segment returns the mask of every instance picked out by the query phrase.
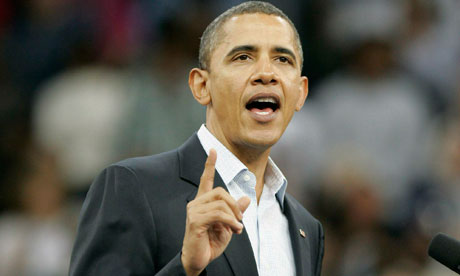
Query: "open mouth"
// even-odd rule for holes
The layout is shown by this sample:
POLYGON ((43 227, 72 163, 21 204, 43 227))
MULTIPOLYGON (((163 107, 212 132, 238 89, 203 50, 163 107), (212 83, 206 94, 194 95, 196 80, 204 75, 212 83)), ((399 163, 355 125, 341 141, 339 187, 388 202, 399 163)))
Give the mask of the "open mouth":
POLYGON ((267 115, 272 113, 279 109, 279 107, 280 107, 278 98, 271 96, 263 96, 261 97, 254 97, 256 98, 250 100, 246 105, 246 109, 250 110, 249 111, 257 113, 261 115, 267 115))

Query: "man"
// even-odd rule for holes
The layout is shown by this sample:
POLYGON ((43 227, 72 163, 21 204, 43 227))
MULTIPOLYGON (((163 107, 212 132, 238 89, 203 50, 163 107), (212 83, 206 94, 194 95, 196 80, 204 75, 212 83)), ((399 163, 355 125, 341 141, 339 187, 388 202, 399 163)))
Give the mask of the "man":
POLYGON ((152 156, 125 160, 109 167, 100 174, 91 187, 84 204, 71 264, 70 275, 320 275, 323 250, 323 233, 321 225, 294 199, 285 193, 287 181, 269 157, 270 150, 285 130, 294 112, 301 109, 308 93, 308 79, 301 76, 302 52, 297 32, 291 21, 273 5, 261 2, 248 2, 232 8, 214 20, 204 32, 200 47, 200 68, 192 69, 189 76, 189 85, 196 100, 206 107, 206 124, 182 146, 174 151, 152 156))

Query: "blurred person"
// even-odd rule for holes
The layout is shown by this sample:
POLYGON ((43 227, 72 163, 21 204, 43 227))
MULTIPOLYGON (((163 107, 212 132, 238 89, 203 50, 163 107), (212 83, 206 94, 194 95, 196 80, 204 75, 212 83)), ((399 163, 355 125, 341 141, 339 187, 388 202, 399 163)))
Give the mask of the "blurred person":
POLYGON ((450 102, 455 101, 455 91, 457 76, 458 61, 460 60, 460 39, 457 38, 460 31, 460 4, 458 1, 446 0, 432 1, 422 0, 406 0, 402 9, 405 13, 405 17, 401 29, 401 37, 398 42, 397 55, 402 67, 415 76, 424 81, 432 88, 429 92, 431 93, 430 105, 434 105, 435 110, 441 113, 448 111, 450 102))
POLYGON ((4 276, 33 276, 66 275, 68 268, 73 237, 72 226, 72 213, 68 213, 64 204, 65 194, 55 161, 49 154, 37 149, 27 151, 25 166, 17 172, 19 178, 18 197, 18 212, 11 211, 3 214, 0 219, 0 274, 4 276))
POLYGON ((19 164, 31 134, 30 117, 38 86, 46 79, 67 66, 78 43, 86 36, 84 19, 79 14, 80 9, 76 7, 74 1, 50 1, 35 0, 31 1, 0 1, 0 99, 0 127, 3 131, 0 135, 0 209, 11 207, 12 201, 10 196, 11 184, 10 180, 12 172, 19 164))
POLYGON ((288 17, 273 5, 263 2, 246 2, 228 10, 216 19, 206 28, 201 41, 199 63, 201 67, 192 69, 189 75, 189 85, 196 100, 206 107, 206 124, 177 150, 157 155, 126 160, 110 166, 98 176, 91 187, 83 208, 71 262, 70 275, 121 275, 142 274, 173 275, 320 275, 323 250, 323 234, 321 224, 315 219, 291 196, 285 193, 287 180, 269 157, 270 149, 279 139, 295 112, 301 109, 308 93, 308 79, 301 76, 302 52, 297 32, 288 17))
MULTIPOLYGON (((304 123, 315 126, 315 134, 309 133, 308 128, 298 127, 294 130, 288 129, 281 142, 285 145, 307 141, 304 151, 291 152, 292 159, 300 161, 290 170, 295 172, 297 166, 298 175, 304 178, 304 191, 316 185, 314 180, 322 169, 327 169, 328 165, 337 155, 354 157, 358 156, 366 164, 374 168, 376 179, 371 182, 384 201, 383 206, 389 219, 400 213, 389 210, 405 196, 412 180, 426 165, 425 155, 422 146, 424 128, 429 116, 425 90, 422 85, 401 71, 394 57, 394 42, 398 38, 403 20, 402 3, 398 1, 374 1, 333 1, 325 20, 326 32, 332 47, 340 50, 345 58, 345 64, 333 74, 326 76, 313 92, 315 96, 308 104, 318 112, 302 111, 308 119, 304 123), (312 172, 307 167, 312 164, 319 169, 312 172)), ((301 126, 301 121, 296 125, 301 126)))
MULTIPOLYGON (((436 185, 437 190, 440 192, 439 203, 440 205, 445 207, 438 211, 443 211, 442 222, 441 226, 444 226, 442 230, 452 234, 455 238, 460 239, 460 219, 458 215, 460 212, 460 116, 449 120, 440 133, 440 136, 438 141, 439 153, 434 159, 438 162, 432 166, 436 169, 434 174, 435 178, 433 185, 436 185)), ((433 226, 427 229, 436 230, 433 226)), ((436 212, 432 215, 436 216, 436 212)))
POLYGON ((328 47, 337 49, 344 53, 349 52, 358 45, 371 39, 376 40, 392 41, 400 37, 400 29, 404 19, 403 7, 404 2, 397 0, 358 0, 352 1, 330 0, 327 2, 328 8, 324 21, 324 33, 329 43, 328 47))
POLYGON ((382 267, 381 271, 378 275, 386 276, 397 275, 430 276, 434 275, 439 276, 454 276, 459 274, 457 274, 428 256, 427 253, 427 249, 429 245, 429 242, 432 237, 423 232, 423 229, 417 225, 413 225, 407 232, 404 238, 400 241, 398 257, 393 259, 392 262, 382 267))
POLYGON ((450 121, 439 131, 435 147, 436 153, 433 158, 432 170, 427 172, 426 179, 427 184, 425 188, 431 197, 430 202, 423 197, 418 198, 415 212, 416 216, 426 233, 432 235, 440 231, 446 231, 450 233, 458 239, 460 238, 460 220, 458 216, 460 209, 460 118, 456 120, 450 121))
MULTIPOLYGON (((353 156, 358 155, 374 168, 379 180, 373 182, 378 193, 382 195, 386 206, 391 206, 405 195, 412 180, 419 172, 424 165, 422 142, 424 127, 427 122, 428 110, 422 88, 415 82, 399 71, 392 61, 392 53, 390 43, 383 41, 371 40, 357 44, 350 59, 349 66, 326 79, 316 90, 318 108, 321 112, 321 125, 323 129, 325 165, 330 160, 334 159, 336 153, 346 151, 342 156, 348 155, 353 156)), ((388 210, 387 215, 395 214, 388 210)))
POLYGON ((411 267, 412 275, 420 275, 424 276, 435 275, 456 275, 452 271, 430 258, 426 254, 430 239, 438 232, 448 233, 459 240, 460 236, 460 220, 458 215, 460 211, 459 175, 460 169, 460 122, 459 115, 460 105, 457 101, 453 101, 448 113, 439 115, 427 125, 427 131, 430 161, 427 169, 414 184, 407 198, 403 200, 411 207, 406 222, 406 226, 402 235, 402 244, 404 255, 392 265, 411 267))
POLYGON ((173 20, 163 24, 162 28, 163 38, 152 46, 144 63, 129 68, 126 78, 125 90, 127 95, 127 111, 121 120, 120 128, 115 147, 119 150, 121 158, 137 155, 143 155, 171 150, 183 143, 201 124, 204 120, 205 112, 203 106, 191 104, 193 97, 190 93, 184 93, 187 89, 187 78, 188 72, 195 62, 188 49, 195 41, 188 35, 181 35, 190 31, 190 27, 180 20, 173 20))
POLYGON ((56 156, 59 168, 62 173, 66 184, 72 189, 78 191, 86 191, 93 177, 96 173, 119 157, 116 146, 116 140, 120 132, 120 124, 127 111, 126 104, 128 96, 125 90, 125 81, 126 77, 125 70, 99 63, 76 67, 63 72, 47 81, 41 88, 34 108, 33 125, 33 135, 38 144, 56 156))
POLYGON ((199 127, 204 118, 204 111, 201 106, 190 104, 193 99, 191 95, 182 91, 186 90, 186 68, 190 68, 190 58, 183 49, 192 42, 176 39, 188 29, 179 22, 174 21, 162 27, 167 35, 152 47, 150 56, 141 64, 132 64, 128 53, 123 61, 122 56, 112 60, 107 56, 98 57, 99 61, 77 66, 65 71, 46 82, 41 88, 35 108, 33 125, 35 137, 43 146, 56 154, 69 187, 77 191, 86 191, 94 175, 107 165, 122 158, 166 151, 178 146, 194 131, 199 127), (184 113, 189 115, 184 118, 184 113))
POLYGON ((326 232, 328 239, 332 236, 334 251, 326 245, 325 261, 330 258, 328 270, 330 275, 376 275, 384 258, 384 232, 382 228, 383 219, 381 209, 382 201, 372 182, 375 178, 370 168, 356 159, 352 162, 348 159, 338 157, 334 163, 330 163, 322 178, 322 183, 319 196, 321 198, 319 204, 321 217, 325 215, 324 220, 329 222, 326 226, 326 232))
POLYGON ((431 236, 440 231, 451 233, 455 238, 460 239, 460 221, 458 214, 460 211, 460 83, 457 79, 456 100, 452 101, 446 114, 439 115, 427 126, 429 137, 428 142, 430 161, 428 168, 419 181, 418 192, 414 197, 415 203, 414 215, 425 233, 431 236))
POLYGON ((324 159, 323 150, 325 138, 321 124, 320 112, 317 105, 310 100, 305 103, 304 108, 294 116, 292 120, 279 142, 273 147, 272 154, 273 159, 277 161, 281 170, 290 177, 290 185, 287 187, 289 192, 297 195, 300 202, 306 206, 311 207, 320 188, 318 178, 321 177, 321 169, 324 159), (291 147, 295 145, 298 147, 291 147))
POLYGON ((14 15, 10 23, 5 29, 1 38, 1 46, 0 57, 7 67, 10 78, 26 106, 25 116, 29 116, 38 87, 47 79, 66 67, 81 42, 89 39, 90 23, 81 6, 78 5, 78 1, 68 0, 64 1, 58 0, 36 0, 26 1, 10 1, 14 15))

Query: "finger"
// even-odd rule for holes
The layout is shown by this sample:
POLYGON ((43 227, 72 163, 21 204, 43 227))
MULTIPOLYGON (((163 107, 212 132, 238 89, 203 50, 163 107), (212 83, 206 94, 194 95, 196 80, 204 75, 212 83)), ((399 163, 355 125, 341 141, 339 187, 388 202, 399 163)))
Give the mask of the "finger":
POLYGON ((215 149, 210 149, 209 154, 209 155, 206 161, 204 170, 200 180, 200 183, 196 197, 198 197, 205 193, 210 191, 213 189, 215 170, 215 165, 217 157, 217 153, 216 153, 215 149))
POLYGON ((213 201, 203 204, 197 205, 195 208, 194 212, 202 214, 206 214, 208 212, 216 210, 219 210, 224 212, 238 220, 240 220, 238 216, 235 215, 233 211, 226 202, 227 201, 221 200, 216 200, 218 201, 213 201))
POLYGON ((188 209, 187 214, 188 223, 194 228, 199 228, 204 227, 205 230, 214 229, 215 224, 218 223, 222 224, 229 228, 228 230, 238 234, 242 233, 241 223, 237 219, 232 211, 224 200, 219 200, 201 204, 193 205, 188 209), (223 219, 221 220, 219 219, 219 215, 223 219))
POLYGON ((201 215, 200 219, 204 226, 205 224, 208 229, 210 228, 216 223, 222 223, 226 225, 231 228, 231 230, 235 233, 241 233, 243 229, 243 224, 236 220, 235 217, 224 212, 219 210, 213 210, 201 215))
POLYGON ((247 196, 242 196, 237 202, 238 207, 241 213, 244 213, 245 211, 248 207, 251 201, 249 197, 247 196))
POLYGON ((231 232, 235 234, 241 234, 242 232, 242 230, 233 230, 232 228, 225 224, 221 223, 215 223, 214 225, 213 223, 211 230, 213 231, 220 232, 224 231, 231 232))
POLYGON ((195 199, 192 205, 197 205, 204 204, 210 202, 222 200, 225 202, 232 211, 233 215, 239 220, 242 220, 243 216, 242 212, 241 212, 240 208, 235 200, 225 189, 221 187, 218 187, 200 197, 195 199))

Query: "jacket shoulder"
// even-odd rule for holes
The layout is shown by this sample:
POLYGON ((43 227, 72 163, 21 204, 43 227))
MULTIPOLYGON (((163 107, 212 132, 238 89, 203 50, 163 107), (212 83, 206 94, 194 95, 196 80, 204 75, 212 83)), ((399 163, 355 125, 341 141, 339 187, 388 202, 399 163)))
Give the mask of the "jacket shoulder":
POLYGON ((319 223, 319 221, 300 203, 291 195, 287 193, 285 195, 288 201, 293 205, 294 209, 295 210, 296 210, 302 219, 302 221, 306 221, 310 223, 314 222, 315 223, 319 223))
POLYGON ((179 164, 178 153, 177 149, 171 151, 153 155, 148 156, 136 157, 123 160, 113 164, 108 167, 121 167, 131 171, 135 175, 140 178, 148 178, 153 179, 160 178, 172 175, 172 174, 177 175, 179 168, 179 164))

